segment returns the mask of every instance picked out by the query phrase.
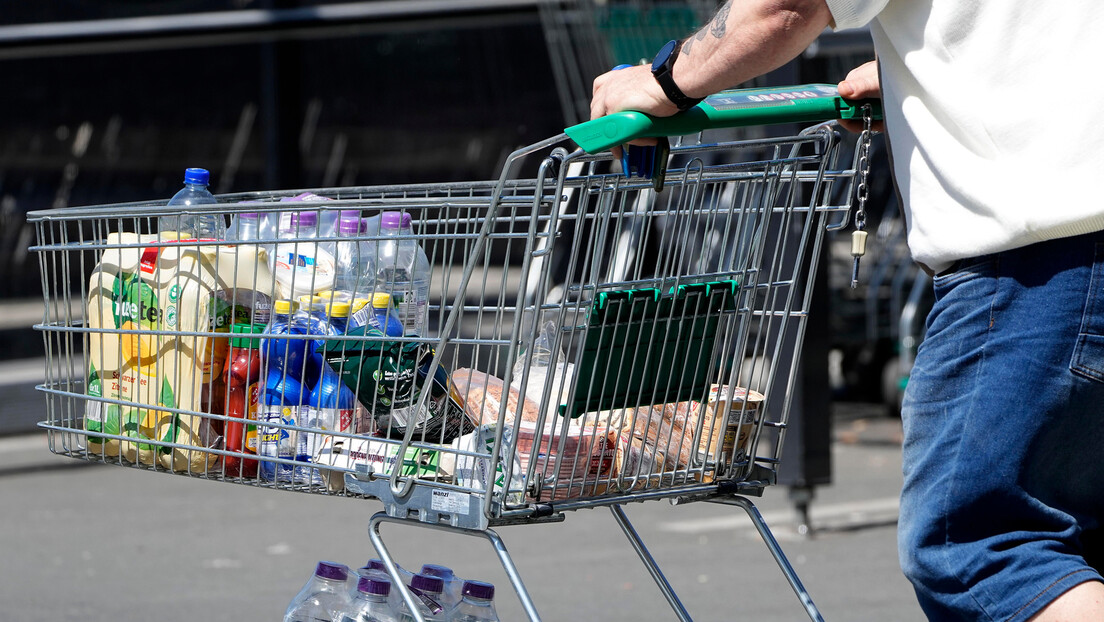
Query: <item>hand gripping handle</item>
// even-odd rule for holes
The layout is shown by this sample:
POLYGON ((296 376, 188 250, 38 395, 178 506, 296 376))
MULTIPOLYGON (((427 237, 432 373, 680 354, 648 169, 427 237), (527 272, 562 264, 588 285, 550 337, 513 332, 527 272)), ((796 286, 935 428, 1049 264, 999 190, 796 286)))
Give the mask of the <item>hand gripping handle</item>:
POLYGON ((880 102, 876 100, 852 101, 846 100, 839 95, 835 85, 825 84, 809 84, 797 86, 757 89, 744 89, 724 91, 710 96, 694 107, 670 117, 653 117, 640 112, 630 111, 616 113, 581 123, 565 129, 565 133, 584 150, 593 154, 639 138, 690 135, 709 129, 790 123, 814 123, 839 119, 860 119, 862 105, 870 103, 875 120, 883 118, 880 102))

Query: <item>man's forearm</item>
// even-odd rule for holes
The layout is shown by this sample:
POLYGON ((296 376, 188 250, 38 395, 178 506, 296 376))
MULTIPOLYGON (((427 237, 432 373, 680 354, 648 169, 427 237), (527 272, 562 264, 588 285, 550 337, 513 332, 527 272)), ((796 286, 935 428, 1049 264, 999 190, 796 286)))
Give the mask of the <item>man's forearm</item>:
MULTIPOLYGON (((832 21, 825 0, 728 0, 709 23, 685 42, 671 72, 674 82, 687 97, 703 97, 734 86, 781 66, 801 53, 832 21)), ((637 66, 604 74, 595 79, 591 109, 592 118, 624 110, 635 110, 659 116, 673 115, 678 110, 652 75, 649 66, 637 66)))
POLYGON ((685 41, 673 69, 674 82, 690 97, 701 97, 736 85, 775 69, 799 55, 832 21, 824 0, 728 0, 719 9, 712 20, 685 41))

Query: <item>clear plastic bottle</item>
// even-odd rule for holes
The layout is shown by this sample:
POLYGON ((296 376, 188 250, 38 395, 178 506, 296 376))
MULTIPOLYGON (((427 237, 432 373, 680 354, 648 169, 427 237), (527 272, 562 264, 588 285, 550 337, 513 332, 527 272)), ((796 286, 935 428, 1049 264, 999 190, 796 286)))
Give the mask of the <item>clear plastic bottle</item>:
MULTIPOLYGON (((302 426, 323 431, 347 432, 352 430, 357 403, 355 395, 344 383, 338 373, 322 360, 318 378, 312 387, 302 426)), ((300 432, 296 460, 302 462, 314 463, 327 435, 315 432, 300 432)), ((348 319, 349 302, 335 302, 327 305, 332 315, 328 318, 328 328, 336 334, 344 334, 348 319)), ((322 472, 315 467, 296 467, 294 479, 298 482, 319 485, 325 484, 322 472)))
POLYGON ((452 569, 438 564, 424 564, 419 573, 431 576, 436 576, 444 581, 444 588, 442 596, 443 604, 446 612, 455 606, 461 599, 461 591, 463 580, 456 576, 452 569))
MULTIPOLYGON (((422 574, 416 574, 411 580, 410 588, 419 604, 420 613, 427 622, 445 622, 447 613, 442 603, 442 595, 445 583, 438 577, 422 574)), ((416 620, 404 600, 397 613, 397 617, 400 622, 412 622, 416 620)))
POLYGON ((348 607, 341 615, 333 619, 338 622, 397 622, 390 603, 391 583, 388 578, 375 576, 369 577, 360 577, 357 583, 357 594, 348 607))
POLYGON ((242 213, 231 216, 231 224, 226 233, 226 241, 252 241, 260 239, 261 235, 261 218, 259 213, 242 213))
MULTIPOLYGON (((209 214, 178 214, 160 218, 158 226, 161 232, 175 231, 184 239, 206 239, 223 240, 226 236, 226 225, 222 213, 211 213, 209 214)), ((189 168, 185 170, 184 187, 180 190, 167 202, 167 206, 181 208, 185 207, 219 203, 208 189, 210 172, 202 168, 189 168)))
POLYGON ((376 282, 375 289, 392 295, 399 320, 403 325, 406 335, 425 335, 431 273, 428 259, 424 251, 413 237, 410 214, 395 212, 384 212, 380 220, 380 241, 375 254, 376 282))
POLYGON ((309 392, 300 382, 289 376, 285 376, 278 368, 268 368, 257 414, 258 427, 260 431, 259 448, 260 461, 259 470, 262 479, 272 482, 289 483, 294 482, 294 465, 272 462, 264 458, 276 458, 290 461, 297 457, 298 439, 298 432, 294 430, 267 424, 271 423, 298 426, 304 407, 309 397, 309 392))
POLYGON ((462 593, 462 598, 458 605, 451 610, 447 618, 448 622, 499 622, 499 618, 493 603, 494 591, 494 586, 488 583, 468 580, 463 582, 462 593))
POLYGON ((318 242, 318 213, 311 211, 288 213, 286 223, 282 221, 279 233, 280 242, 276 246, 270 261, 271 266, 282 296, 294 298, 333 288, 335 273, 335 265, 332 243, 318 242))
POLYGON ((284 618, 284 622, 330 622, 343 611, 347 610, 350 602, 348 592, 345 588, 349 569, 343 564, 321 560, 317 565, 312 576, 288 606, 284 618))
MULTIPOLYGON (((358 581, 360 577, 376 578, 385 578, 390 580, 390 576, 386 567, 383 561, 377 558, 369 559, 366 564, 355 571, 358 581)), ((393 587, 389 597, 389 601, 392 612, 397 612, 403 600, 399 589, 393 587)), ((400 566, 396 565, 400 575, 405 584, 409 584, 414 574, 400 566)), ((357 589, 356 581, 351 588, 351 594, 355 597, 357 589)))
POLYGON ((317 352, 318 347, 324 345, 326 337, 339 334, 344 331, 348 315, 348 306, 344 311, 344 317, 338 318, 336 325, 331 323, 330 311, 331 307, 331 298, 323 295, 308 295, 298 298, 299 310, 293 318, 293 326, 302 329, 304 334, 315 335, 316 339, 306 342, 305 349, 306 364, 303 379, 308 387, 315 386, 323 369, 327 367, 324 355, 317 352))
POLYGON ((281 376, 285 375, 302 383, 304 376, 309 340, 281 338, 282 335, 308 335, 307 325, 299 320, 297 316, 298 303, 287 300, 277 300, 273 302, 272 318, 265 332, 274 336, 264 340, 262 344, 265 364, 269 371, 277 371, 281 376))
MULTIPOLYGON (((309 339, 291 339, 281 336, 308 335, 307 324, 301 321, 297 313, 298 305, 294 301, 278 300, 273 303, 272 317, 265 331, 274 336, 263 340, 261 345, 264 367, 264 382, 257 412, 258 428, 260 432, 259 453, 261 457, 291 460, 295 459, 298 440, 295 430, 264 424, 268 422, 298 426, 302 410, 309 398, 309 385, 303 385, 309 339)), ((259 469, 263 480, 287 483, 293 481, 293 469, 291 465, 262 461, 259 469)))
POLYGON ((335 296, 344 300, 369 297, 374 289, 375 279, 375 270, 371 251, 373 242, 356 238, 363 234, 364 224, 356 211, 340 217, 337 228, 338 236, 344 238, 336 243, 335 264, 335 296))
POLYGON ((378 292, 372 296, 370 305, 364 307, 354 315, 354 322, 360 325, 368 325, 389 336, 402 337, 405 331, 392 305, 392 297, 386 293, 378 292))

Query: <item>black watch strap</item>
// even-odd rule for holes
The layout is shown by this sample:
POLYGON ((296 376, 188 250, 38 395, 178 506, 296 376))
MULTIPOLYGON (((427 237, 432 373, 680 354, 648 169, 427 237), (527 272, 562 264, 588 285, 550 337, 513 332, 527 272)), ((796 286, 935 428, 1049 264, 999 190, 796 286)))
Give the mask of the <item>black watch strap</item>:
POLYGON ((705 98, 693 98, 686 96, 674 81, 672 71, 674 65, 682 46, 682 40, 672 40, 663 46, 654 59, 652 65, 652 73, 669 100, 681 111, 685 111, 701 102, 705 98))

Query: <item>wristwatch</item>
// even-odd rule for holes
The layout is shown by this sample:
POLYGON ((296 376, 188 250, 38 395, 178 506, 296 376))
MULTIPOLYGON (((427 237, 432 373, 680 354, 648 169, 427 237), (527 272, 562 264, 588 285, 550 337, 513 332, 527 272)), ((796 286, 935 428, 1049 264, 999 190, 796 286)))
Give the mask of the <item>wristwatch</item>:
POLYGON ((677 106, 679 111, 684 111, 700 103, 705 98, 692 98, 685 95, 673 80, 672 70, 682 46, 682 40, 672 40, 665 44, 653 59, 651 70, 653 75, 670 101, 677 106))

